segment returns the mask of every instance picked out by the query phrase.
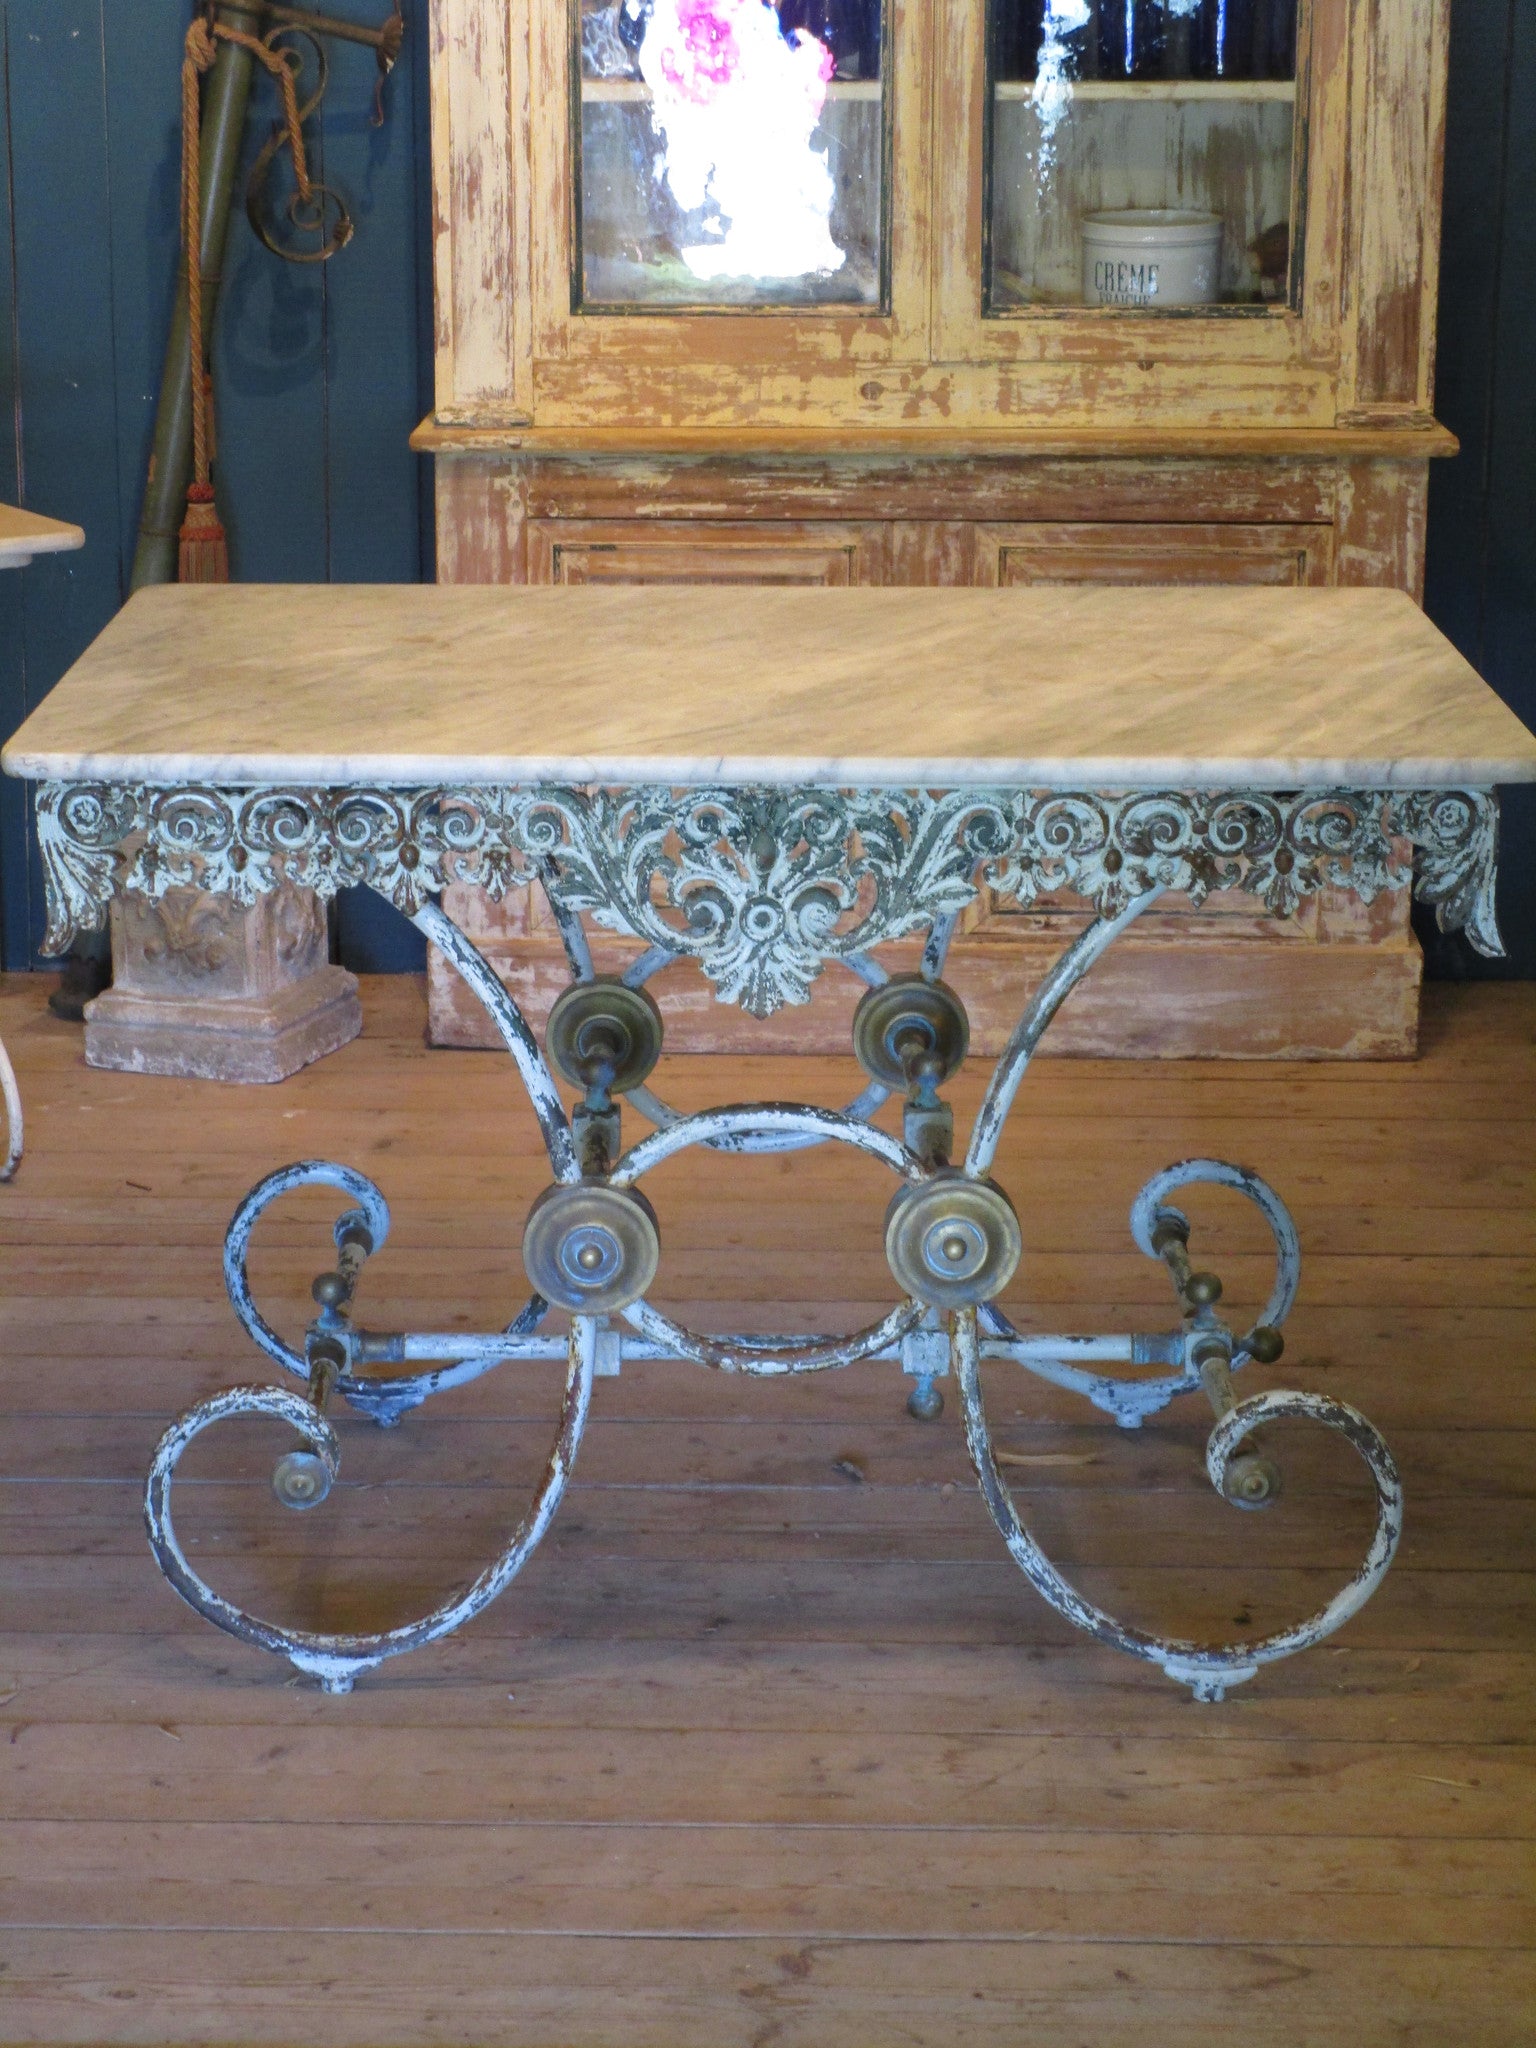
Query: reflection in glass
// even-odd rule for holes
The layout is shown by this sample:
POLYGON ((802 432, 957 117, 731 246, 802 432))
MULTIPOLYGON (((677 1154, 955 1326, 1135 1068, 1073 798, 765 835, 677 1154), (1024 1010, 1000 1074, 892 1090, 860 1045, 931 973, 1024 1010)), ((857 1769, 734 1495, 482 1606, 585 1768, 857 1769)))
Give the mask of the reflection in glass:
POLYGON ((994 313, 1034 306, 1109 303, 1155 310, 1206 302, 1259 305, 1284 298, 1288 284, 1298 0, 990 0, 990 109, 987 310, 994 313), (1219 226, 1213 278, 1180 255, 1215 221, 1219 226), (1123 248, 1104 251, 1105 221, 1122 231, 1123 248))
POLYGON ((878 305, 881 301, 883 118, 881 0, 643 0, 580 0, 580 246, 578 305, 650 308, 828 304, 878 305))

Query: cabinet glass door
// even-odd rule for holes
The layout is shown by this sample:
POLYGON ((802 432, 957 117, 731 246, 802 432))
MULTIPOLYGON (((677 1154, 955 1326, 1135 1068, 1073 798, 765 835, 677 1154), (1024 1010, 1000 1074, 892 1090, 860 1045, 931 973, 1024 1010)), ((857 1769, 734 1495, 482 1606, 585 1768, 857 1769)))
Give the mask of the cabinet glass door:
POLYGON ((1151 312, 1265 306, 1291 297, 1290 227, 1297 74, 1297 0, 989 0, 985 307, 993 316, 1039 307, 1101 305, 1151 312))
POLYGON ((577 148, 573 309, 579 312, 838 306, 886 311, 889 301, 886 209, 889 133, 883 0, 571 0, 577 148))

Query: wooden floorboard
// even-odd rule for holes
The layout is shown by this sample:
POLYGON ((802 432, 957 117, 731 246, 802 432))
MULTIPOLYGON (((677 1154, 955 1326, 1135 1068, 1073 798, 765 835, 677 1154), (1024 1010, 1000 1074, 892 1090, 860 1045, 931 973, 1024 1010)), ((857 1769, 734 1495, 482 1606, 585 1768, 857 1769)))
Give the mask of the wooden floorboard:
MULTIPOLYGON (((1164 1276, 1129 1245, 1125 1211, 1142 1178, 1177 1157, 1214 1150, 1259 1168, 1295 1208, 1305 1261, 1286 1359, 1261 1377, 1354 1400, 1388 1431, 1409 1492, 1403 1552, 1379 1595, 1337 1638, 1204 1708, 1158 1675, 1076 1637, 1019 1579, 975 1496, 955 1415, 912 1423, 891 1367, 764 1385, 663 1364, 600 1383, 572 1494, 526 1576, 459 1638, 387 1667, 338 1700, 207 1627, 159 1579, 141 1535, 141 1472, 168 1417, 216 1386, 270 1375, 230 1317, 218 1270, 222 1228, 250 1183, 292 1157, 339 1156, 381 1181, 396 1221, 359 1302, 372 1327, 496 1328, 521 1301, 520 1216, 544 1181, 529 1116, 495 1055, 427 1051, 419 983, 368 982, 362 1040, 275 1090, 92 1074, 34 978, 0 980, 0 1024, 27 1098, 29 1155, 0 1207, 0 2042, 367 2048, 1229 2048, 1481 2048, 1536 2039, 1536 1341, 1536 987, 1432 988, 1420 1061, 1400 1066, 1050 1061, 1029 1077, 997 1169, 1020 1206, 1027 1254, 1009 1306, 1029 1329, 1159 1328, 1171 1320, 1164 1276)), ((1146 1623, 1240 1635, 1321 1603, 1358 1559, 1370 1522, 1350 1455, 1295 1426, 1276 1433, 1287 1489, 1270 1515, 1234 1516, 1202 1479, 1200 1416, 1185 1402, 1129 1435, 1060 1392, 992 1366, 988 1404, 1031 1525, 1088 1590, 1146 1623)), ((342 1483, 318 1515, 283 1516, 265 1486, 278 1433, 243 1427, 189 1457, 181 1528, 221 1586, 303 1626, 389 1623, 468 1577, 514 1524, 553 1431, 559 1369, 540 1367, 462 1388, 388 1434, 345 1420, 342 1483)), ((657 1175, 665 1302, 704 1327, 842 1328, 884 1312, 881 1173, 839 1151, 747 1164, 691 1159, 657 1175)), ((847 1099, 849 1062, 728 1059, 666 1062, 663 1089, 684 1108, 724 1098, 847 1099)), ((262 1223, 251 1270, 275 1321, 296 1334, 334 1209, 307 1192, 262 1223)), ((1268 1284, 1262 1230, 1229 1198, 1194 1194, 1198 1254, 1256 1308, 1268 1284)), ((980 1099, 976 1075, 952 1089, 962 1122, 980 1099)))

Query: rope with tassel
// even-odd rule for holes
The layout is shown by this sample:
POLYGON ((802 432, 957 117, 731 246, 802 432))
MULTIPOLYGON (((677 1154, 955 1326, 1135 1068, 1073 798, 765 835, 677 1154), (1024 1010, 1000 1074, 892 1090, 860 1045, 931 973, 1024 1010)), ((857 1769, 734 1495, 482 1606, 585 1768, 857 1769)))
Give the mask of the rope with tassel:
POLYGON ((212 381, 204 334, 201 229, 201 79, 214 65, 220 40, 247 48, 276 81, 282 96, 287 136, 299 197, 307 204, 313 195, 301 125, 294 70, 284 56, 259 39, 220 22, 211 11, 195 19, 187 30, 182 71, 181 231, 187 283, 192 416, 193 470, 178 547, 178 581, 213 583, 229 581, 228 540, 217 513, 210 468, 215 458, 212 381))

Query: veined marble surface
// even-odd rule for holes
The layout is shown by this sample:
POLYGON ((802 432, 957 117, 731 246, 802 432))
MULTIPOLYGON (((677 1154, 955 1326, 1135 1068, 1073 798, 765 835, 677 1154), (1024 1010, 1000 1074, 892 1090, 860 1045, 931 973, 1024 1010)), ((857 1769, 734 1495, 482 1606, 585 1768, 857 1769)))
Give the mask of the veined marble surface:
POLYGON ((1536 740, 1403 593, 1374 590, 1035 587, 1015 590, 196 586, 152 589, 135 596, 4 749, 6 771, 34 779, 411 785, 534 781, 1137 788, 1433 787, 1536 781, 1536 740))
POLYGON ((0 568, 21 567, 38 554, 75 550, 84 545, 85 535, 81 527, 45 517, 17 507, 0 504, 0 568))

